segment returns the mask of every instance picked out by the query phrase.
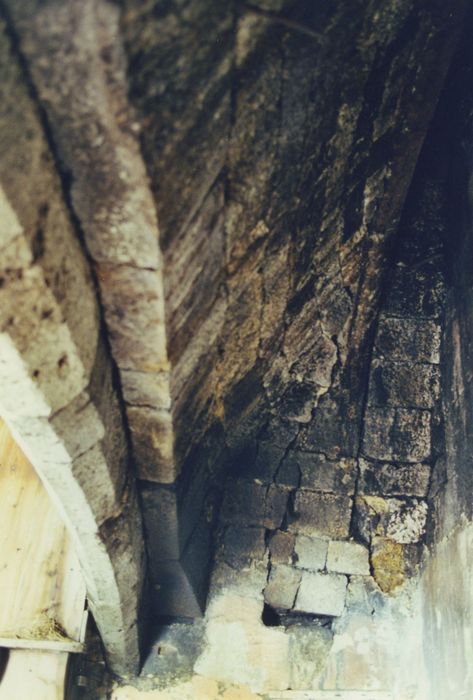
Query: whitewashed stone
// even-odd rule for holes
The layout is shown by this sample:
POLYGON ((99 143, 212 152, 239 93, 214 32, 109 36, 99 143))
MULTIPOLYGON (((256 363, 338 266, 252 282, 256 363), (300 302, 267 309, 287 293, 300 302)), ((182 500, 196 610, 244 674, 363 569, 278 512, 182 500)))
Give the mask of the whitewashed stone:
POLYGON ((294 610, 318 615, 331 616, 340 616, 344 609, 347 585, 347 580, 346 576, 335 574, 314 573, 310 572, 303 572, 301 582, 297 596, 294 610))
POLYGON ((370 575, 369 558, 368 550, 362 545, 354 542, 338 541, 331 541, 328 546, 327 566, 327 570, 333 572, 349 574, 370 575))
POLYGON ((324 570, 327 556, 328 542, 318 538, 313 538, 303 535, 298 535, 296 539, 295 552, 297 556, 297 566, 305 569, 320 570, 324 570))

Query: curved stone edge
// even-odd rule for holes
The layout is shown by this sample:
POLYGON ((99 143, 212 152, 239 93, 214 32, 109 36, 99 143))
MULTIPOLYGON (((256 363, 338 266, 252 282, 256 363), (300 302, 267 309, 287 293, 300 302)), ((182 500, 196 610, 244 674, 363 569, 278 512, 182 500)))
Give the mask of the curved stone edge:
POLYGON ((112 354, 119 370, 134 458, 139 478, 160 483, 174 483, 178 475, 174 453, 174 440, 169 383, 170 368, 167 354, 162 266, 156 210, 140 148, 139 135, 141 127, 128 101, 127 64, 120 34, 120 8, 105 0, 66 1, 62 3, 27 0, 21 4, 6 0, 10 21, 47 118, 60 162, 72 176, 70 189, 71 205, 80 223, 88 252, 93 262, 112 354))
MULTIPOLYGON (((101 416, 91 397, 95 390, 83 365, 67 321, 46 282, 43 269, 33 262, 31 251, 13 207, 3 192, 0 197, 1 212, 0 239, 1 258, 0 317, 0 413, 20 446, 37 471, 66 525, 76 546, 86 582, 90 607, 102 637, 111 670, 121 676, 138 671, 140 660, 140 635, 138 621, 144 578, 144 549, 140 511, 134 486, 127 477, 123 438, 113 441, 107 435, 107 428, 117 419, 118 405, 111 402, 101 416)), ((99 339, 93 336, 89 341, 97 346, 99 339)))

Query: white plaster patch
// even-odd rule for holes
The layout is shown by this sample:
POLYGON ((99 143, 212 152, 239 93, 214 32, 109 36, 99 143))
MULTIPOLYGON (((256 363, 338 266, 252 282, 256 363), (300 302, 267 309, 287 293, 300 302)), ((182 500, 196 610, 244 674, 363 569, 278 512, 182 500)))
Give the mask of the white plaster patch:
POLYGON ((386 529, 386 533, 387 537, 400 544, 416 543, 421 538, 425 531, 428 509, 427 503, 424 500, 406 509, 400 509, 393 513, 389 519, 386 529))
POLYGON ((207 642, 206 648, 195 664, 195 671, 201 675, 228 682, 247 685, 254 691, 259 692, 270 689, 285 689, 289 683, 289 638, 282 629, 266 627, 261 623, 262 604, 258 601, 231 594, 222 594, 212 601, 208 609, 206 630, 207 642))
POLYGON ((294 608, 297 611, 321 615, 333 616, 337 616, 341 615, 344 609, 347 585, 347 577, 336 574, 328 574, 307 572, 303 572, 302 578, 294 608))

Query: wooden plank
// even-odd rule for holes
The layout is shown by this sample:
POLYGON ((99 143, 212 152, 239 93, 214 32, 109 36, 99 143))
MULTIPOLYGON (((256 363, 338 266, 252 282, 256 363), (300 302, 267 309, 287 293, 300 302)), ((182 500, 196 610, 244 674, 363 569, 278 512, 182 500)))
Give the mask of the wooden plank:
POLYGON ((32 646, 36 640, 40 645, 45 642, 69 645, 68 650, 77 650, 77 643, 83 642, 84 616, 86 590, 80 567, 67 531, 36 472, 15 441, 4 422, 0 420, 0 588, 1 594, 0 617, 0 644, 7 646, 32 646))
POLYGON ((0 700, 64 700, 68 654, 23 650, 13 650, 8 653, 8 657, 3 675, 0 682, 0 700))
POLYGON ((38 639, 26 639, 7 637, 0 637, 0 648, 41 650, 55 652, 80 653, 85 652, 85 644, 66 639, 62 641, 38 639))

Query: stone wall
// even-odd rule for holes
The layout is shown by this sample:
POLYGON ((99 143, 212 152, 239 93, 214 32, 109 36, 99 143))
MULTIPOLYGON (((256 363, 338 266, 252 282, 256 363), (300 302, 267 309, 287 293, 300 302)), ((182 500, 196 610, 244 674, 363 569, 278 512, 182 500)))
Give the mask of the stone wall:
POLYGON ((426 697, 434 699, 470 697, 473 693, 470 658, 473 641, 471 620, 473 612, 472 587, 472 553, 473 479, 471 419, 472 366, 473 280, 471 261, 473 238, 471 196, 472 92, 473 55, 468 37, 472 20, 470 16, 463 43, 452 66, 436 124, 438 157, 448 165, 448 216, 444 239, 448 257, 449 281, 446 302, 446 325, 443 339, 445 370, 442 386, 446 443, 445 459, 439 460, 432 484, 432 494, 435 513, 434 543, 421 579, 421 598, 424 644, 426 697))
POLYGON ((404 212, 391 269, 384 288, 372 346, 369 374, 362 403, 364 408, 358 448, 345 456, 337 458, 338 443, 329 444, 329 434, 324 435, 326 452, 320 450, 319 441, 287 422, 285 433, 279 425, 260 434, 253 461, 247 458, 242 469, 244 476, 233 476, 227 483, 221 514, 221 544, 218 556, 235 569, 269 554, 267 583, 264 592, 267 624, 287 624, 292 614, 296 619, 304 614, 323 619, 338 617, 344 612, 351 581, 366 577, 364 585, 390 595, 416 573, 426 539, 431 510, 429 496, 433 470, 444 453, 443 420, 440 402, 441 337, 444 323, 445 267, 442 237, 445 229, 444 202, 435 179, 425 176, 425 160, 421 160, 404 212))
MULTIPOLYGON (((126 1, 121 22, 128 52, 131 95, 142 124, 142 146, 159 217, 163 257, 175 455, 181 473, 174 487, 141 482, 148 533, 172 532, 173 547, 155 540, 150 549, 160 587, 160 570, 179 567, 198 576, 198 590, 203 590, 216 491, 230 465, 236 475, 256 477, 255 462, 266 485, 278 470, 281 476, 271 492, 254 497, 283 512, 299 477, 300 452, 315 451, 330 474, 320 489, 333 494, 307 498, 302 491, 291 504, 309 524, 318 506, 341 520, 340 538, 349 534, 369 352, 385 265, 419 149, 437 98, 462 14, 463 3, 354 3, 324 8, 302 2, 216 4, 200 0, 175 3, 126 1), (167 513, 161 528, 157 512, 167 513)), ((318 490, 309 477, 303 488, 318 490)))

